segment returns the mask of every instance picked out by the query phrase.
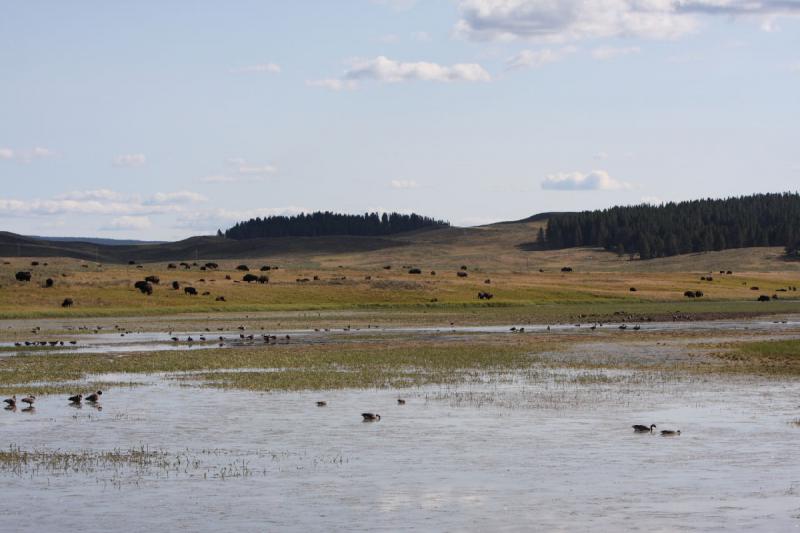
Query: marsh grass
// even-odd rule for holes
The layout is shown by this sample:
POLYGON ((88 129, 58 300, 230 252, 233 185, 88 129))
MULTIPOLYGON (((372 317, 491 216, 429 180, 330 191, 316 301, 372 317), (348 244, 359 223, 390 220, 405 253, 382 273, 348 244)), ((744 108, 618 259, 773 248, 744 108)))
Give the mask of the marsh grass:
POLYGON ((800 339, 787 339, 783 340, 774 340, 750 342, 723 345, 713 354, 725 363, 722 371, 746 373, 774 377, 793 377, 800 376, 800 339))

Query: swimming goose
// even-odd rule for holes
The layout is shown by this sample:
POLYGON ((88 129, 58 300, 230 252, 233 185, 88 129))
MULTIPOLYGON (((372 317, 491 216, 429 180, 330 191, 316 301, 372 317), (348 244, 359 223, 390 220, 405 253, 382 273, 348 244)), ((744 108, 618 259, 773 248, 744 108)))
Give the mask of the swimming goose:
POLYGON ((29 407, 31 407, 35 401, 35 399, 36 399, 34 395, 30 395, 26 397, 21 399, 22 402, 28 404, 29 407))
POLYGON ((82 394, 78 394, 68 398, 69 402, 74 404, 78 404, 82 402, 83 396, 82 394))
POLYGON ((317 401, 316 404, 319 407, 323 407, 327 406, 327 402, 325 401, 317 401))
POLYGON ((4 400, 4 403, 6 403, 8 407, 15 407, 16 405, 17 400, 16 395, 13 395, 13 396, 4 400))
POLYGON ((681 432, 680 430, 662 430, 661 433, 662 436, 678 436, 682 433, 681 432))
POLYGON ((406 400, 401 398, 398 398, 397 401, 398 405, 404 405, 406 404, 406 400))
POLYGON ((653 429, 657 427, 654 423, 650 426, 636 424, 632 426, 635 432, 641 433, 645 432, 649 432, 652 433, 653 429))
POLYGON ((363 421, 367 422, 378 421, 382 418, 379 414, 369 413, 362 413, 363 421))
POLYGON ((101 395, 103 394, 102 391, 98 391, 95 393, 90 394, 85 397, 85 400, 92 403, 95 403, 99 401, 101 395))

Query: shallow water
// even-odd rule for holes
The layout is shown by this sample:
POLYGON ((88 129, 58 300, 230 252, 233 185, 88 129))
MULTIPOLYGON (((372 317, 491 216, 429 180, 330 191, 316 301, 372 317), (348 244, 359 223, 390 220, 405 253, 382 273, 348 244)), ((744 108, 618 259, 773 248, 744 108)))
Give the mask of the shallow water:
MULTIPOLYGON (((564 371, 511 375, 499 381, 401 391, 380 390, 309 393, 261 393, 205 389, 152 375, 141 387, 112 389, 102 400, 103 410, 71 408, 62 397, 41 398, 34 413, 0 411, 0 446, 16 445, 23 449, 110 450, 145 446, 182 459, 182 467, 66 472, 32 468, 16 473, 0 469, 4 489, 0 504, 0 530, 39 531, 102 529, 210 531, 231 530, 499 530, 730 530, 795 531, 800 529, 800 429, 790 423, 800 412, 800 382, 634 375, 626 371, 602 372, 610 381, 587 385, 574 380, 586 371, 564 371), (631 423, 651 424, 684 432, 675 438, 632 433, 631 423), (380 412, 381 422, 362 423, 361 411, 380 412), (405 406, 396 405, 398 393, 408 400, 405 406), (315 407, 318 399, 327 399, 328 407, 315 407)), ((143 381, 141 376, 105 375, 102 381, 143 381)))
MULTIPOLYGON (((592 323, 580 324, 529 324, 474 326, 426 327, 381 327, 334 329, 287 329, 275 331, 247 330, 246 335, 255 335, 253 340, 241 339, 239 330, 211 331, 174 331, 169 333, 146 331, 142 332, 81 334, 67 333, 62 337, 49 336, 45 339, 33 338, 29 340, 60 340, 66 342, 64 347, 24 347, 18 351, 10 350, 0 352, 0 357, 24 354, 103 353, 124 353, 150 351, 190 350, 233 347, 265 344, 262 335, 273 335, 277 337, 271 344, 298 343, 305 344, 326 343, 355 334, 366 336, 404 335, 473 334, 481 333, 504 334, 523 334, 527 332, 549 332, 553 334, 582 332, 588 335, 593 334, 592 323), (76 346, 67 345, 69 340, 76 341, 76 346), (207 341, 199 341, 202 336, 207 341), (172 341, 173 337, 181 342, 172 341), (194 342, 187 342, 190 337, 194 342)), ((778 333, 795 332, 800 326, 800 319, 792 317, 788 320, 727 320, 684 322, 647 322, 637 324, 643 332, 706 332, 710 334, 723 332, 778 333)), ((619 331, 620 324, 600 324, 595 326, 597 330, 619 331)), ((630 324, 623 334, 636 335, 635 324, 630 324)), ((0 347, 15 348, 15 342, 0 342, 0 347)))

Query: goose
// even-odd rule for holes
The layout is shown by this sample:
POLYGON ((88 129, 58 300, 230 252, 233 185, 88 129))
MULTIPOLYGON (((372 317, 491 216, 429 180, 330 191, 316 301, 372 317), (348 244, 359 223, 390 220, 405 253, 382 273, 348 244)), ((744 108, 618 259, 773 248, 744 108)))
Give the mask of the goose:
POLYGON ((69 402, 72 403, 76 404, 81 402, 83 398, 83 394, 78 394, 68 398, 69 402))
POLYGON ((364 422, 368 422, 379 421, 382 417, 378 414, 370 413, 362 413, 363 420, 364 422))
POLYGON ((102 391, 98 391, 95 393, 90 394, 85 397, 85 400, 91 403, 95 403, 99 401, 101 395, 103 394, 102 391))
POLYGON ((662 436, 678 436, 682 433, 681 432, 680 430, 662 430, 661 433, 662 436))
POLYGON ((29 407, 32 407, 34 402, 35 402, 36 397, 34 395, 30 395, 26 397, 21 399, 22 402, 28 404, 29 407))
POLYGON ((649 426, 636 424, 632 426, 635 432, 640 433, 648 432, 652 433, 653 429, 657 427, 654 423, 649 426))
POLYGON ((398 398, 397 401, 398 405, 404 405, 406 404, 406 400, 401 398, 398 398))
POLYGON ((15 394, 13 396, 4 400, 4 404, 5 402, 9 408, 12 408, 16 406, 17 399, 15 394))
POLYGON ((317 401, 316 404, 319 407, 323 407, 327 406, 327 402, 325 401, 317 401))

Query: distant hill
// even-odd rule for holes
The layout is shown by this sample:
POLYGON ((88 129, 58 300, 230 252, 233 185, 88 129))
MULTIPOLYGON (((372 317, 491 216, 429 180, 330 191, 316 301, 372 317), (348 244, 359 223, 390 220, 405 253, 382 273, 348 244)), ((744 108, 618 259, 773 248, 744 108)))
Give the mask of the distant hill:
POLYGON ((796 256, 800 245, 800 194, 794 193, 760 194, 722 199, 706 199, 658 205, 619 206, 603 210, 558 214, 549 217, 546 230, 540 232, 538 241, 544 240, 547 247, 552 249, 598 246, 621 254, 638 255, 642 260, 701 252, 753 247, 785 247, 788 254, 796 256))
POLYGON ((117 245, 131 245, 154 244, 161 244, 167 241, 152 241, 128 239, 95 238, 91 237, 59 237, 37 236, 26 236, 32 239, 55 242, 81 242, 93 244, 110 245, 110 246, 117 245))

